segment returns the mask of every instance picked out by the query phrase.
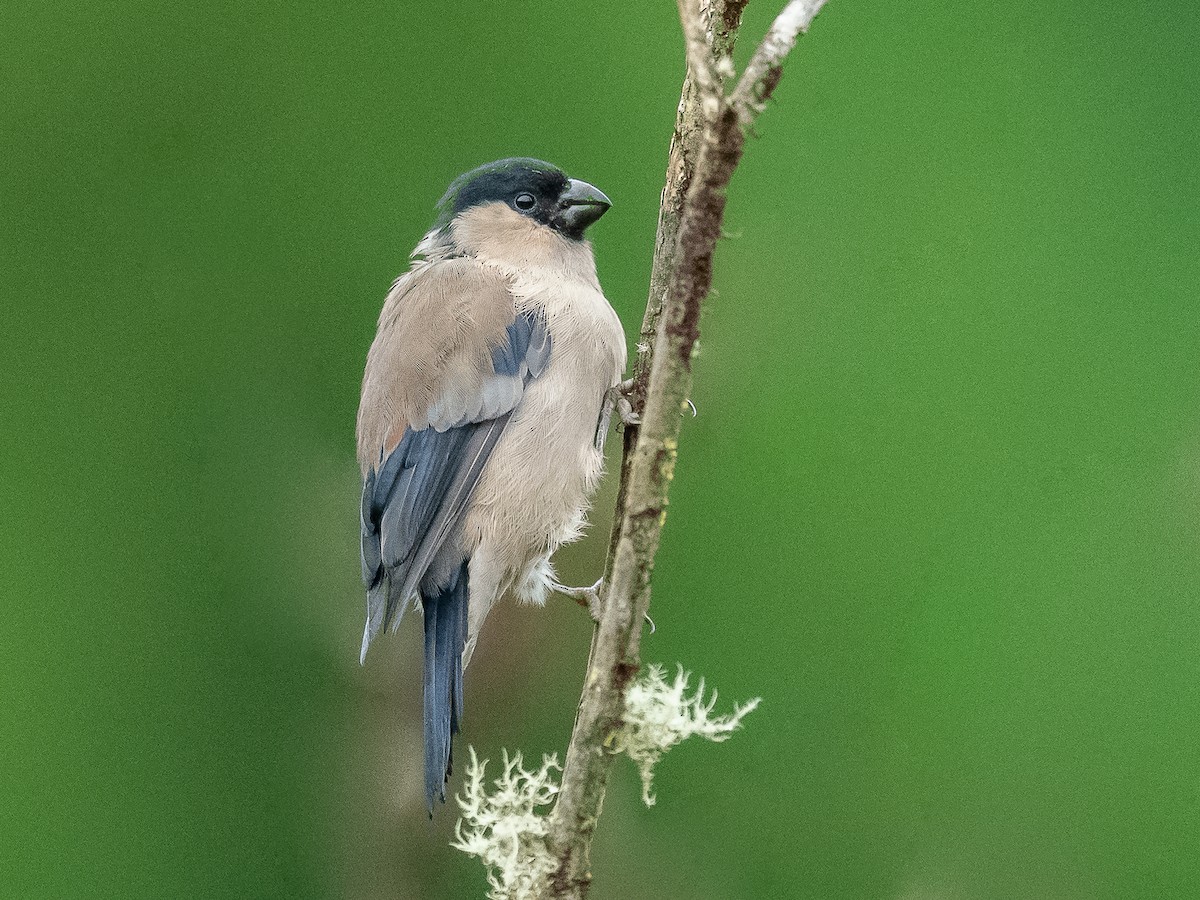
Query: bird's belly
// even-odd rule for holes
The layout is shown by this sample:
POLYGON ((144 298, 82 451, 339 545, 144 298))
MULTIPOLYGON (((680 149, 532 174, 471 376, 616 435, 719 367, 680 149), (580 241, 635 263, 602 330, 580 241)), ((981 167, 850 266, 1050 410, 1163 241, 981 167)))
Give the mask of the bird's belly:
POLYGON ((603 472, 603 456, 595 447, 596 428, 606 390, 619 378, 619 361, 612 348, 594 344, 589 347, 566 347, 555 341, 548 370, 530 384, 492 454, 476 489, 464 536, 470 545, 489 560, 489 568, 499 576, 497 587, 501 593, 511 585, 520 599, 541 603, 553 578, 548 558, 560 545, 580 537, 589 500, 603 472))

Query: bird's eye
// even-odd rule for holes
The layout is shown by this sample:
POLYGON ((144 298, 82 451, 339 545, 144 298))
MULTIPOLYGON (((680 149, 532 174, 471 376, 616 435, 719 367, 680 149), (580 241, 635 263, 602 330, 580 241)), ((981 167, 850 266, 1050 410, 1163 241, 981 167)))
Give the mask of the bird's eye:
POLYGON ((531 210, 535 205, 536 201, 532 194, 526 193, 521 193, 516 196, 513 202, 517 209, 524 211, 531 210))

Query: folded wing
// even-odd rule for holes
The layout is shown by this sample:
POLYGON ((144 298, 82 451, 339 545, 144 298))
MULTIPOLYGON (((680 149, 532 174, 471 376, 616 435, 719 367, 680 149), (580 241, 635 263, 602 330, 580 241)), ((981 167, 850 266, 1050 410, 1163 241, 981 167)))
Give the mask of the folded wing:
POLYGON ((367 591, 367 617, 361 657, 380 630, 397 625, 409 600, 418 594, 432 598, 456 587, 466 559, 459 539, 470 497, 527 384, 545 370, 552 348, 545 321, 540 315, 516 312, 506 279, 470 259, 447 259, 421 267, 398 280, 383 307, 378 333, 369 353, 358 423, 359 457, 364 476, 361 510, 362 572, 367 591))

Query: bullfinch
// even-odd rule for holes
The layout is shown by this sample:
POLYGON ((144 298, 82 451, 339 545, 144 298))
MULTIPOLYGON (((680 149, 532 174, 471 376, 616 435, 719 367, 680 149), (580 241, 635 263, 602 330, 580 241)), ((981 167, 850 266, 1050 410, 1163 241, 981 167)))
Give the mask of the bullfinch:
POLYGON ((602 292, 586 230, 612 205, 603 192, 545 162, 513 157, 482 166, 457 177, 439 203, 436 221, 413 251, 411 269, 395 281, 385 299, 367 359, 357 420, 357 453, 362 473, 361 558, 368 606, 360 660, 381 630, 397 627, 409 603, 423 609, 424 641, 423 709, 425 797, 431 815, 435 796, 444 802, 454 736, 463 717, 463 675, 490 607, 509 591, 521 600, 541 605, 557 584, 550 560, 557 547, 580 536, 590 498, 601 476, 603 439, 611 390, 619 383, 626 364, 625 336, 617 316, 602 292))

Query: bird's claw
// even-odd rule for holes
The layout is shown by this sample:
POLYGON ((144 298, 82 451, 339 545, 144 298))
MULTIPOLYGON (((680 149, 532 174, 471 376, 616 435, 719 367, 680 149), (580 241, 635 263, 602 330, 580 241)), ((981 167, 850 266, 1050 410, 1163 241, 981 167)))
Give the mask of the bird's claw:
POLYGON ((600 595, 600 590, 603 584, 603 577, 592 585, 585 587, 569 587, 555 583, 553 588, 556 592, 573 599, 581 606, 587 609, 594 622, 599 623, 602 611, 602 605, 600 595))
POLYGON ((621 422, 624 426, 637 426, 641 424, 641 416, 634 410, 630 401, 625 395, 621 394, 616 398, 616 409, 621 422))
POLYGON ((641 424, 640 415, 634 410, 628 395, 633 388, 634 383, 631 378, 610 388, 605 392, 595 435, 594 447, 602 453, 614 410, 616 411, 621 424, 625 426, 636 426, 641 424))
MULTIPOLYGON (((585 587, 570 587, 555 583, 551 588, 556 592, 573 599, 581 606, 585 607, 595 623, 600 624, 603 608, 600 592, 605 580, 601 578, 592 585, 585 587)), ((650 634, 656 633, 656 625, 648 613, 644 615, 645 622, 650 626, 650 634)))
POLYGON ((609 389, 609 394, 622 424, 626 426, 636 426, 641 424, 641 416, 634 409, 629 397, 634 388, 634 379, 627 379, 609 389))

